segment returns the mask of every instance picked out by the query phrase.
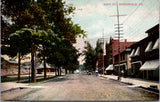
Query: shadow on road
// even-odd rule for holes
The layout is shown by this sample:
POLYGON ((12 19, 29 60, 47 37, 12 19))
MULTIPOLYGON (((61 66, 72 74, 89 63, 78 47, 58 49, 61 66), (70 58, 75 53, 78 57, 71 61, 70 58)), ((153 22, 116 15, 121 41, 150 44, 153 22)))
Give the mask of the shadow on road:
POLYGON ((70 78, 66 78, 62 77, 64 78, 58 78, 51 80, 47 81, 50 82, 58 82, 70 80, 74 80, 70 78))

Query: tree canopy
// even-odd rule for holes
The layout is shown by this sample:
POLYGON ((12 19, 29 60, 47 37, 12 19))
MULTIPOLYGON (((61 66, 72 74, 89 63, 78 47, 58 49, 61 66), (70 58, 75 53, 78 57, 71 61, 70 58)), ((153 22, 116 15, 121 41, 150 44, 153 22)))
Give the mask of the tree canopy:
POLYGON ((38 49, 41 45, 43 46, 43 50, 41 50, 43 57, 47 57, 46 61, 58 67, 64 67, 67 69, 72 68, 69 70, 71 70, 75 69, 78 64, 77 60, 79 55, 78 54, 77 50, 74 48, 72 44, 77 42, 76 41, 77 36, 78 37, 82 37, 82 38, 86 37, 85 31, 81 29, 81 28, 78 24, 74 24, 69 16, 76 9, 68 6, 61 0, 13 0, 2 0, 1 4, 2 6, 2 10, 1 8, 2 13, 1 17, 2 25, 2 45, 3 51, 2 49, 2 54, 6 54, 12 56, 10 57, 16 56, 17 52, 21 52, 21 56, 27 54, 27 53, 31 53, 32 71, 33 75, 31 76, 34 76, 34 57, 35 57, 34 53, 35 51, 39 51, 38 49), (71 67, 72 63, 75 65, 71 67))
POLYGON ((103 52, 103 50, 99 42, 97 40, 96 48, 94 49, 89 42, 86 42, 86 44, 85 51, 83 51, 83 55, 86 57, 84 58, 85 62, 84 65, 86 70, 93 71, 95 71, 96 67, 96 62, 98 61, 98 57, 102 56, 103 52))

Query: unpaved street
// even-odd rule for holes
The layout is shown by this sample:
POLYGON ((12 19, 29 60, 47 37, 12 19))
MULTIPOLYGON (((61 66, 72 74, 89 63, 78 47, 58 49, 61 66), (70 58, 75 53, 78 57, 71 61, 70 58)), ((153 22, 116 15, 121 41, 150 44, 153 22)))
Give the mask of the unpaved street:
POLYGON ((128 100, 128 101, 141 100, 158 100, 158 95, 153 94, 149 93, 148 92, 138 88, 130 87, 130 85, 128 85, 121 83, 117 81, 111 80, 106 78, 100 77, 94 75, 78 74, 70 74, 66 76, 63 76, 57 79, 51 80, 48 82, 44 83, 32 84, 35 85, 44 87, 34 91, 30 92, 30 93, 17 98, 14 100, 39 100, 46 101, 65 100, 74 100, 79 101, 77 100, 87 101, 100 100, 111 101, 115 101, 119 100, 123 101, 128 100))

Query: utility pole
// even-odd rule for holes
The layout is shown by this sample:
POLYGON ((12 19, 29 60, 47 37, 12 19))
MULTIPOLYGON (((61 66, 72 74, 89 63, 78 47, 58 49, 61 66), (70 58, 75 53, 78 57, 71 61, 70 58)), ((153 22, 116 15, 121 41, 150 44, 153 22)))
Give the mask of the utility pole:
POLYGON ((103 31, 102 35, 103 41, 103 60, 102 58, 103 62, 103 67, 102 65, 103 69, 103 77, 104 75, 104 55, 105 47, 104 43, 105 45, 104 40, 104 28, 103 31))
POLYGON ((104 38, 104 30, 103 28, 102 37, 103 38, 99 38, 98 41, 100 44, 103 50, 103 53, 101 59, 102 57, 102 67, 103 73, 102 73, 104 76, 104 56, 105 52, 104 54, 105 50, 105 41, 107 41, 107 38, 104 38))
POLYGON ((126 16, 124 15, 119 15, 118 1, 116 2, 117 4, 117 15, 112 15, 116 17, 117 17, 117 24, 115 25, 117 25, 116 29, 117 27, 118 39, 118 80, 120 80, 120 40, 121 36, 119 35, 123 34, 119 32, 123 30, 120 30, 120 28, 123 28, 119 26, 123 24, 119 24, 119 17, 122 16, 126 16))

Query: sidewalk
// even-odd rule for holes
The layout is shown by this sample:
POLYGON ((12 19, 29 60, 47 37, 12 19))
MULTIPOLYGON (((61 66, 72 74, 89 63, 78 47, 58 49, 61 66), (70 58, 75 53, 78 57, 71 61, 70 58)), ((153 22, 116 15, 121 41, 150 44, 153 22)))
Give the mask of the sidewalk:
POLYGON ((43 88, 43 86, 33 85, 32 86, 29 84, 23 83, 9 82, 3 82, 5 83, 1 83, 1 92, 3 92, 16 89, 21 88, 43 88))
MULTIPOLYGON (((43 88, 46 86, 41 86, 35 83, 34 82, 34 86, 33 83, 21 83, 22 82, 26 80, 21 80, 21 82, 19 83, 16 82, 18 81, 9 82, 5 82, 1 83, 1 94, 3 92, 12 90, 20 88, 43 88)), ((53 80, 51 79, 47 79, 49 80, 45 80, 42 82, 36 82, 38 83, 42 83, 46 82, 50 80, 53 80)), ((47 74, 48 76, 51 75, 50 76, 54 74, 47 74)), ((42 78, 36 78, 39 79, 44 79, 42 78)), ((28 80, 28 79, 27 78, 27 80, 28 80)))
MULTIPOLYGON (((121 77, 120 83, 121 82, 128 83, 129 84, 133 84, 134 87, 139 87, 139 86, 147 88, 151 86, 149 85, 155 85, 159 88, 157 89, 160 89, 160 86, 158 81, 152 81, 146 80, 135 78, 127 78, 121 77)), ((102 77, 107 77, 105 78, 113 79, 118 81, 117 78, 118 80, 118 76, 112 75, 105 75, 103 76, 102 74, 102 77)))

